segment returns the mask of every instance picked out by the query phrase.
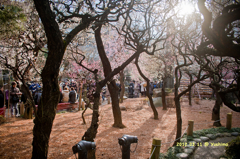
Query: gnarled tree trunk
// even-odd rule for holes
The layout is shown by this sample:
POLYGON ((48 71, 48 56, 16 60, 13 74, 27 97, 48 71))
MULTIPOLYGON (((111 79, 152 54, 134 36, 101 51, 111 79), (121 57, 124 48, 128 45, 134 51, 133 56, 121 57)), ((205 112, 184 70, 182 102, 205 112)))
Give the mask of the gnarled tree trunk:
MULTIPOLYGON (((93 113, 92 118, 91 125, 85 133, 83 137, 82 136, 82 140, 90 141, 93 142, 96 136, 98 127, 100 125, 98 124, 99 118, 98 120, 99 114, 99 103, 100 95, 102 87, 97 81, 96 84, 97 82, 96 86, 96 90, 93 96, 94 96, 93 113)), ((88 152, 88 159, 95 159, 95 150, 91 150, 89 151, 88 152)))
POLYGON ((154 119, 158 119, 158 113, 155 106, 154 105, 152 98, 152 97, 149 92, 150 81, 142 72, 138 64, 139 55, 138 57, 137 55, 135 62, 135 64, 139 73, 143 79, 147 82, 146 93, 147 96, 149 100, 151 108, 152 108, 154 116, 154 119))
MULTIPOLYGON (((112 82, 111 80, 109 85, 108 83, 108 87, 112 100, 112 107, 114 119, 114 123, 113 126, 116 127, 123 128, 125 127, 122 123, 121 111, 119 105, 118 92, 119 90, 117 86, 116 85, 115 81, 112 80, 112 82)), ((103 65, 104 75, 106 78, 112 71, 112 69, 109 61, 106 55, 106 54, 103 43, 101 36, 101 27, 103 26, 99 26, 95 31, 95 40, 97 44, 97 47, 99 55, 103 65)))
POLYGON ((38 106, 38 110, 35 115, 33 133, 33 139, 32 146, 33 144, 32 158, 37 159, 43 159, 47 158, 49 143, 50 134, 52 129, 53 121, 55 117, 56 113, 56 108, 59 101, 60 96, 60 92, 58 83, 58 79, 59 69, 65 50, 65 45, 62 39, 61 33, 58 25, 55 19, 55 15, 52 11, 50 7, 49 1, 45 0, 37 1, 39 0, 34 0, 35 6, 38 12, 42 22, 44 26, 45 31, 48 41, 47 43, 48 47, 48 56, 44 67, 41 74, 43 86, 42 100, 38 106))
POLYGON ((214 126, 220 127, 221 126, 220 119, 220 108, 222 104, 222 101, 220 95, 219 96, 218 91, 221 89, 216 86, 211 86, 211 83, 210 86, 214 91, 216 95, 216 98, 214 106, 212 110, 212 120, 216 121, 213 123, 213 127, 214 126))
POLYGON ((177 124, 177 128, 176 139, 179 139, 175 141, 173 145, 176 145, 178 141, 179 143, 180 141, 180 139, 182 131, 182 124, 181 109, 180 102, 180 98, 176 96, 176 89, 175 92, 175 98, 174 98, 176 109, 177 124))
MULTIPOLYGON (((56 108, 59 101, 60 96, 60 92, 59 90, 57 74, 58 74, 58 69, 56 67, 52 66, 51 62, 47 59, 47 63, 43 70, 42 74, 43 84, 43 89, 42 100, 41 100, 39 105, 38 106, 38 110, 35 114, 33 133, 33 141, 32 143, 33 147, 32 158, 37 158, 42 159, 47 158, 48 150, 48 146, 50 135, 52 129, 53 121, 55 117, 56 113, 56 108), (49 69, 51 68, 55 68, 57 69, 49 69)), ((54 55, 57 56, 57 54, 54 55)))

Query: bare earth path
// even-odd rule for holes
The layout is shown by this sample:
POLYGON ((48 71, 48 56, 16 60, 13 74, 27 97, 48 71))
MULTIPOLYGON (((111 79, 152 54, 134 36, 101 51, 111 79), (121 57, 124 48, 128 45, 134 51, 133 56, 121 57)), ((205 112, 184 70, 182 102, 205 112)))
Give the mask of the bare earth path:
MULTIPOLYGON (((162 106, 157 108, 159 115, 159 120, 154 120, 153 117, 151 108, 147 105, 143 105, 143 98, 126 99, 122 105, 126 106, 127 111, 122 111, 123 122, 127 128, 122 129, 114 128, 112 127, 113 121, 111 105, 100 106, 100 124, 97 136, 95 140, 97 146, 96 153, 98 159, 121 159, 121 151, 118 142, 118 138, 125 134, 137 136, 139 141, 138 143, 136 152, 131 154, 131 158, 136 159, 145 159, 149 158, 151 148, 152 138, 160 138, 163 143, 175 140, 176 126, 176 115, 175 108, 171 108, 165 111, 162 110, 162 106)), ((73 159, 76 157, 72 154, 72 146, 79 142, 84 133, 90 125, 91 119, 91 110, 87 110, 85 114, 87 125, 82 125, 81 112, 77 112, 58 114, 56 116, 53 127, 49 147, 49 153, 48 158, 53 159, 64 159, 68 158, 73 159)), ((29 120, 18 118, 12 119, 7 123, 0 125, 0 158, 16 158, 23 159, 31 158, 32 147, 31 146, 32 138, 33 120, 29 120)), ((182 107, 183 131, 186 129, 188 120, 194 120, 194 131, 202 129, 211 128, 212 126, 211 115, 211 111, 215 101, 201 100, 199 105, 193 104, 193 106, 188 106, 187 102, 181 103, 182 107)), ((224 127, 227 120, 225 120, 226 114, 232 112, 233 116, 233 127, 240 127, 240 113, 233 112, 225 106, 221 108, 221 122, 224 127)), ((161 152, 166 152, 171 144, 162 144, 161 152)), ((131 150, 134 150, 136 144, 132 144, 131 150)))

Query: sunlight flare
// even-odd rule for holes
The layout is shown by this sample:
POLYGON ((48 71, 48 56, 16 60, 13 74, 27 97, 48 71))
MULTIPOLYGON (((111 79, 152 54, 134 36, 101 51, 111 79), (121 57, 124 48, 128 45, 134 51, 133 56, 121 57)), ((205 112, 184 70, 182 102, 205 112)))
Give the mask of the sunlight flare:
POLYGON ((184 16, 191 14, 194 12, 194 5, 193 4, 189 2, 184 1, 180 3, 177 7, 177 12, 178 10, 179 15, 184 16))

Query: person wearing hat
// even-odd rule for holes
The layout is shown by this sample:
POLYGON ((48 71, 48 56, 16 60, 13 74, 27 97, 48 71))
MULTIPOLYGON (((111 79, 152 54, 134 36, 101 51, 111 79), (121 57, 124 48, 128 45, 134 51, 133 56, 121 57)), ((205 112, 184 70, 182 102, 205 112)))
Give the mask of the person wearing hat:
POLYGON ((19 111, 17 105, 17 104, 19 101, 18 95, 21 95, 22 94, 16 86, 17 86, 16 82, 12 82, 10 92, 10 96, 11 112, 13 117, 14 113, 14 108, 15 110, 15 116, 19 116, 19 111))

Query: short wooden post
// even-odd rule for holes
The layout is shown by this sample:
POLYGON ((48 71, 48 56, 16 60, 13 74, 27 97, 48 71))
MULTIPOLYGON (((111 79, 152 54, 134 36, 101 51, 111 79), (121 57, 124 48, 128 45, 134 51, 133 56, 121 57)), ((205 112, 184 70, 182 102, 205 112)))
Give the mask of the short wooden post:
MULTIPOLYGON (((30 110, 29 114, 28 119, 33 119, 33 108, 31 107, 30 106, 30 110)), ((35 113, 35 117, 37 112, 34 112, 35 113)))
POLYGON ((156 138, 153 138, 152 145, 151 153, 152 155, 150 159, 159 159, 160 151, 161 144, 161 140, 156 138), (154 153, 153 151, 154 149, 154 153))
POLYGON ((109 95, 108 98, 108 104, 111 104, 111 99, 109 95))
POLYGON ((193 136, 193 129, 194 121, 193 120, 189 120, 188 123, 189 127, 188 125, 187 136, 193 136))
POLYGON ((24 105, 22 101, 20 104, 20 115, 23 116, 24 114, 24 105))
POLYGON ((230 130, 231 130, 232 124, 232 114, 230 113, 228 113, 227 116, 226 128, 230 130))

